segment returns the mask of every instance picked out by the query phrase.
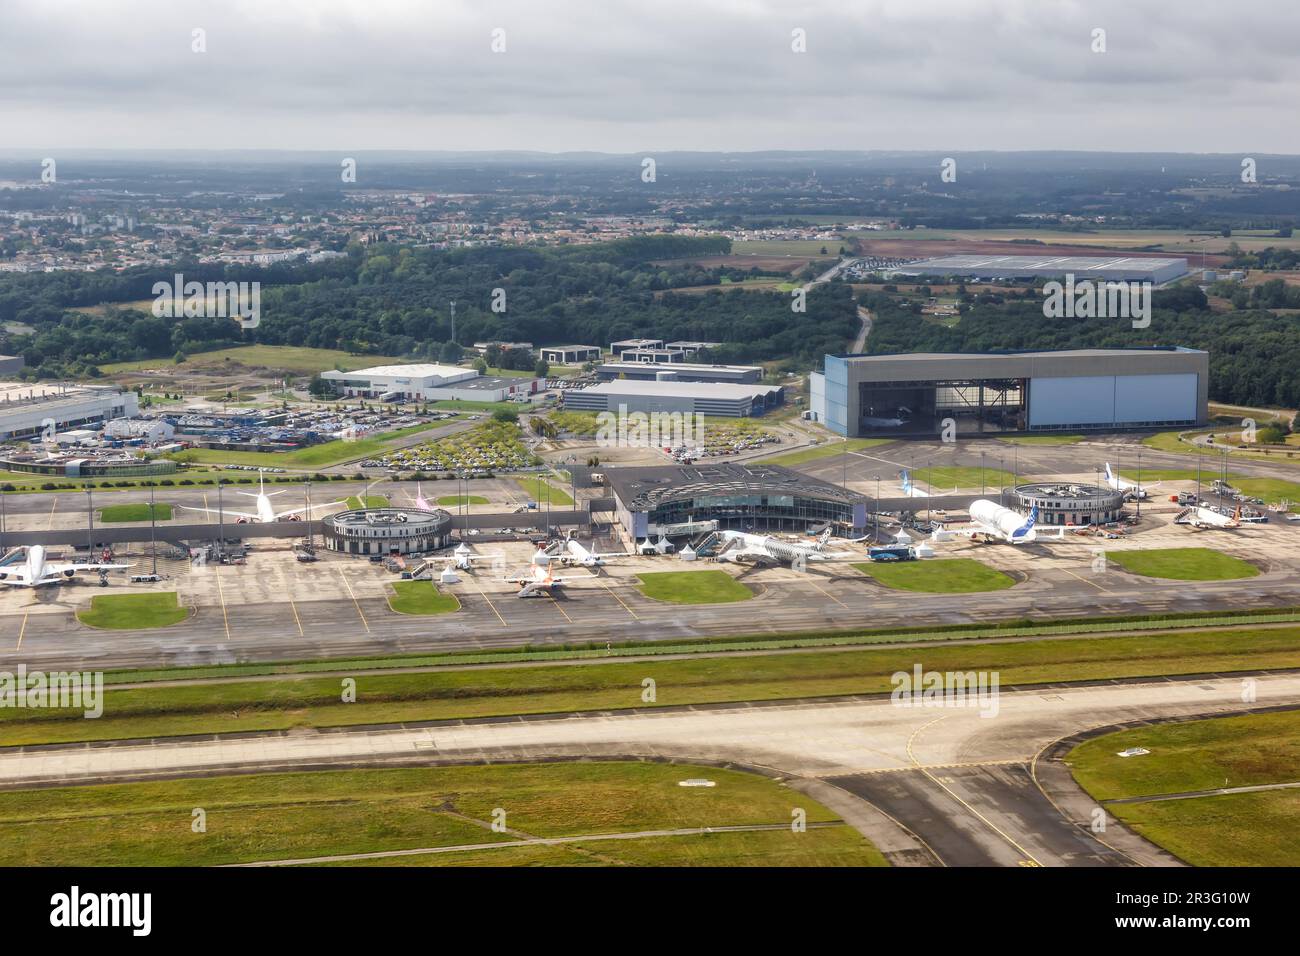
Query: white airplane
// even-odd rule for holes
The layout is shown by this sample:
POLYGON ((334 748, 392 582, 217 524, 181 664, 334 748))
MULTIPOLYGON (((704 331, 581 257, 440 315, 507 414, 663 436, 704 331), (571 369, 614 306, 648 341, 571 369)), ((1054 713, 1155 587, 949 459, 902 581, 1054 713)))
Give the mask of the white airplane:
POLYGON ((1145 500, 1149 498, 1149 491, 1157 487, 1159 483, 1153 485, 1141 486, 1135 483, 1126 481, 1119 477, 1112 469, 1108 461, 1105 465, 1105 482, 1111 489, 1123 492, 1127 497, 1139 500, 1145 500))
POLYGON ((914 498, 927 498, 931 496, 929 493, 917 489, 912 482, 908 470, 904 469, 900 474, 901 488, 904 496, 914 498))
POLYGON ((1197 528, 1236 528, 1241 526, 1241 508, 1239 504, 1231 515, 1227 515, 1204 506, 1198 506, 1190 510, 1187 517, 1176 519, 1178 523, 1188 524, 1197 528))
MULTIPOLYGON (((1008 543, 1018 545, 1036 540, 1038 533, 1035 528, 1038 516, 1038 507, 1034 507, 1027 519, 1017 512, 985 499, 980 499, 972 502, 969 512, 973 525, 969 528, 953 529, 937 528, 932 535, 932 540, 938 542, 949 540, 955 536, 975 537, 979 536, 990 537, 1008 543)), ((1065 529, 1061 527, 1058 536, 1063 538, 1065 529)))
MULTIPOLYGON (((283 489, 269 493, 265 492, 263 474, 259 473, 259 489, 257 493, 239 491, 235 493, 245 496, 255 498, 255 513, 242 512, 224 509, 224 514, 237 516, 237 523, 271 523, 283 520, 297 521, 303 520, 303 516, 319 508, 327 508, 339 505, 342 501, 336 501, 304 508, 296 508, 276 513, 268 499, 273 496, 285 493, 288 489, 283 489)), ((180 505, 181 509, 204 512, 211 514, 218 513, 221 509, 180 505)))
POLYGON ((79 571, 94 571, 100 574, 102 583, 106 583, 106 571, 127 569, 130 565, 92 562, 46 562, 47 551, 42 545, 33 545, 26 549, 25 563, 0 566, 0 583, 11 586, 32 587, 49 584, 56 584, 71 578, 79 571))
POLYGON ((626 556, 623 552, 603 553, 587 549, 571 536, 565 543, 566 553, 560 556, 561 563, 565 566, 581 566, 591 568, 603 567, 609 559, 618 559, 626 556))
POLYGON ((567 579, 553 576, 548 562, 538 561, 536 555, 527 570, 517 576, 504 578, 506 582, 520 585, 517 597, 523 598, 538 595, 550 596, 554 590, 564 587, 567 583, 567 579))
POLYGON ((434 507, 422 493, 420 482, 417 481, 416 495, 413 497, 408 494, 407 497, 415 507, 421 510, 435 510, 434 507))
POLYGON ((733 562, 752 561, 758 563, 782 563, 798 567, 806 563, 853 559, 862 561, 862 555, 849 552, 829 552, 822 550, 832 534, 829 528, 814 544, 806 545, 784 541, 774 537, 734 531, 719 532, 725 543, 717 556, 719 560, 733 562))

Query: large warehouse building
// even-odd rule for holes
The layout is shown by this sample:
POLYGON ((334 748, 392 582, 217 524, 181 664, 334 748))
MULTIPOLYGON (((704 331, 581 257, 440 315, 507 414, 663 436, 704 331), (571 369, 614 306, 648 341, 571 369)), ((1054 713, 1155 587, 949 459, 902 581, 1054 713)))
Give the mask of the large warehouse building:
POLYGON ((1056 278, 1072 275, 1077 279, 1099 279, 1117 281, 1148 281, 1156 286, 1188 274, 1188 262, 1186 258, 1132 257, 1017 256, 952 255, 908 263, 893 272, 909 275, 952 276, 973 279, 1015 279, 1056 278))
POLYGON ((644 363, 612 361, 595 367, 595 373, 602 382, 617 379, 640 380, 668 380, 684 382, 707 382, 756 383, 762 380, 764 369, 760 366, 747 366, 689 363, 675 363, 670 369, 644 363))
POLYGON ((970 354, 930 353, 825 356, 825 370, 810 377, 810 412, 831 430, 846 436, 891 434, 933 435, 942 431, 944 419, 954 419, 958 434, 1005 431, 1106 430, 1202 425, 1208 420, 1209 357, 1207 352, 1178 347, 1152 347, 970 354))
POLYGON ((494 377, 481 375, 473 369, 441 364, 411 364, 373 367, 346 372, 332 370, 322 373, 321 378, 332 383, 337 390, 346 396, 391 400, 451 400, 497 402, 529 395, 538 390, 539 381, 530 377, 494 377))
POLYGON ((768 531, 805 531, 829 523, 859 529, 866 526, 867 499, 857 493, 780 466, 756 464, 721 463, 693 465, 614 468, 605 473, 612 490, 619 519, 625 529, 636 538, 649 537, 668 527, 699 520, 717 520, 721 529, 768 531))
POLYGON ((16 383, 0 383, 0 440, 6 440, 36 437, 46 431, 60 432, 98 424, 106 420, 136 416, 139 410, 136 393, 105 386, 35 385, 16 383))
POLYGON ((608 412, 648 413, 657 412, 695 414, 729 417, 747 417, 760 415, 784 402, 784 390, 780 385, 740 384, 708 382, 696 383, 669 381, 614 380, 578 390, 567 391, 563 397, 565 410, 608 412))

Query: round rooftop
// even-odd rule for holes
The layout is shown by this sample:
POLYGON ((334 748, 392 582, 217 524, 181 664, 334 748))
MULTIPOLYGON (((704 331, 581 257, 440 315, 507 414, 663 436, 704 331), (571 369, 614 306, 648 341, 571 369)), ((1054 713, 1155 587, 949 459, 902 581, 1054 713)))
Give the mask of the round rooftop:
POLYGON ((416 533, 422 531, 435 532, 450 524, 452 519, 450 513, 441 509, 426 510, 411 508, 372 508, 343 511, 326 517, 324 521, 342 533, 366 529, 387 530, 407 529, 416 533))

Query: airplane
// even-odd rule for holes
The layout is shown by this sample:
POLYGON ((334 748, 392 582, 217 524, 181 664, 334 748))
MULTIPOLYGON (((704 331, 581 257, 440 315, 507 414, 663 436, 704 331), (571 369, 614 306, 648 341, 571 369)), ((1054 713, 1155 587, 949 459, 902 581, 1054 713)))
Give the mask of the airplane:
MULTIPOLYGON (((969 528, 955 529, 937 528, 932 534, 932 541, 939 542, 949 540, 955 536, 977 537, 982 536, 997 539, 1010 544, 1017 545, 1031 542, 1037 539, 1038 533, 1035 528, 1039 514, 1037 506, 1033 507, 1027 519, 1019 513, 986 499, 979 499, 972 503, 969 510, 973 525, 969 528)), ((1058 537, 1064 537, 1065 527, 1058 529, 1058 537)))
POLYGON ((1108 461, 1105 465, 1105 482, 1111 489, 1124 492, 1126 497, 1139 500, 1148 500, 1150 490, 1158 487, 1159 483, 1143 486, 1124 480, 1114 473, 1108 461))
POLYGON ((774 537, 735 531, 720 531, 724 544, 717 556, 719 560, 733 562, 749 561, 770 564, 783 563, 798 567, 810 562, 819 562, 850 559, 861 560, 862 555, 850 552, 828 552, 823 550, 832 533, 829 528, 811 545, 791 543, 774 537))
MULTIPOLYGON (((237 523, 271 523, 283 520, 298 521, 303 519, 303 515, 318 508, 333 507, 343 502, 336 501, 314 506, 310 508, 297 508, 275 513, 268 498, 284 493, 289 489, 283 489, 269 493, 265 492, 264 475, 259 472, 259 491, 256 493, 240 491, 236 493, 256 499, 256 513, 241 512, 225 509, 224 514, 237 516, 237 523)), ((219 509, 180 505, 181 509, 210 513, 218 513, 219 509)))
POLYGON ((26 549, 26 561, 22 564, 0 566, 0 583, 12 586, 29 587, 58 583, 71 578, 79 571, 95 571, 99 573, 101 586, 107 584, 106 574, 110 570, 121 570, 130 567, 124 564, 89 562, 47 562, 47 551, 42 545, 32 545, 26 549))
POLYGON ((913 484, 908 470, 905 469, 900 472, 901 488, 904 496, 915 498, 927 498, 932 496, 929 493, 919 490, 913 484))
POLYGON ((518 584, 520 588, 516 596, 522 598, 538 595, 551 596, 554 590, 564 587, 567 583, 567 579, 554 576, 547 562, 537 560, 536 554, 527 571, 519 575, 503 579, 508 583, 518 584))
POLYGON ((407 497, 416 508, 422 510, 435 510, 434 507, 422 493, 420 482, 417 481, 416 495, 413 497, 408 494, 407 497))
POLYGON ((1215 528, 1236 528, 1241 526, 1241 505, 1239 504, 1231 515, 1227 515, 1204 506, 1197 506, 1193 509, 1189 509, 1186 520, 1181 517, 1175 523, 1184 523, 1200 529, 1215 528))
POLYGON ((573 566, 577 565, 590 568, 599 568, 606 564, 607 559, 626 557, 623 552, 603 553, 587 549, 571 536, 565 543, 566 553, 560 556, 561 563, 565 566, 573 566))

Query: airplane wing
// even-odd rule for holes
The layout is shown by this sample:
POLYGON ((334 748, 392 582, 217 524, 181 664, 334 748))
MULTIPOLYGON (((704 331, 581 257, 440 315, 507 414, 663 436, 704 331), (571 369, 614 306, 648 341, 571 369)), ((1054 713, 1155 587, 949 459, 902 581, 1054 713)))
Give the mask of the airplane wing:
POLYGON ((178 507, 184 510, 198 511, 210 514, 221 514, 243 518, 254 521, 259 519, 257 515, 228 509, 218 509, 202 507, 178 505, 178 507))
POLYGON ((45 578, 63 575, 69 572, 123 570, 132 566, 127 564, 89 563, 73 562, 75 563, 45 563, 45 578))
POLYGON ((30 583, 25 567, 23 568, 5 572, 0 572, 0 584, 15 586, 28 586, 30 583))
POLYGON ((275 516, 277 520, 281 519, 287 516, 299 514, 309 513, 317 509, 333 507, 346 503, 342 500, 335 501, 321 504, 313 505, 309 508, 298 508, 276 513, 275 516))

